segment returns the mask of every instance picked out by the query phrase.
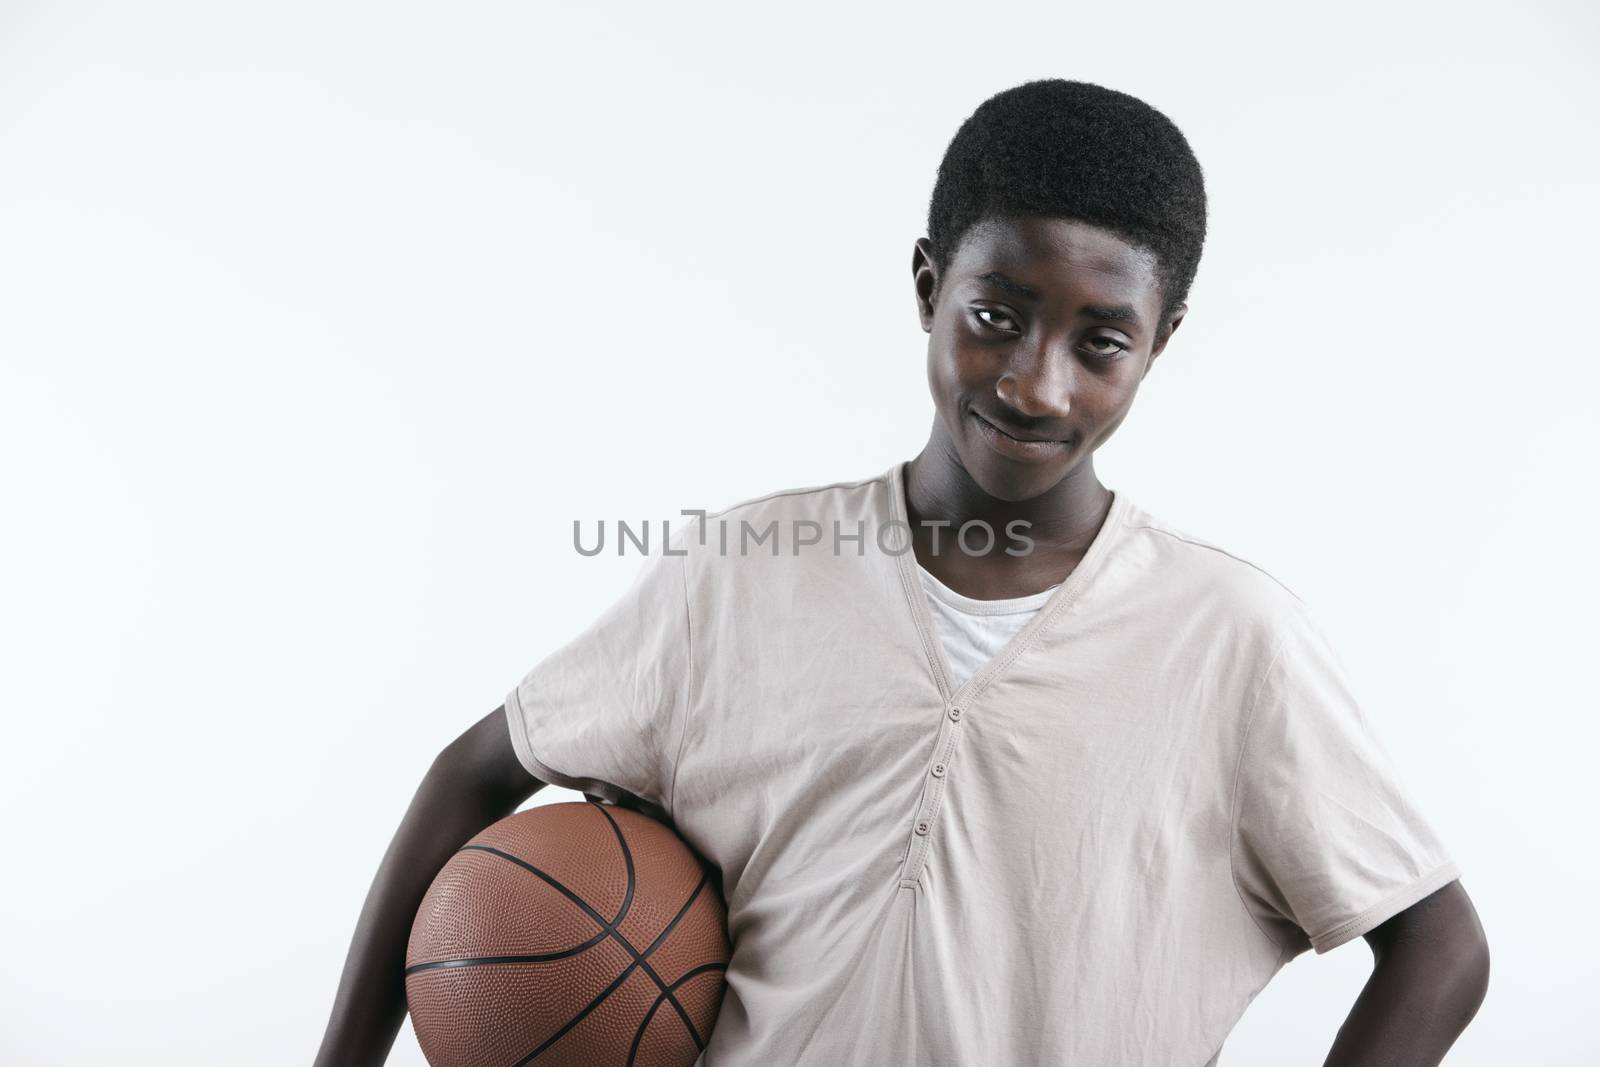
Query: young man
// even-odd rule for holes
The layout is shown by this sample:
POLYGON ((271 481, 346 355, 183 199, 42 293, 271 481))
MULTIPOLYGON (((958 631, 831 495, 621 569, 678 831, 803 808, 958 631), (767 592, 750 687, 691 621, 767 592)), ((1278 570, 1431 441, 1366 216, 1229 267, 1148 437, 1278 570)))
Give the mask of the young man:
POLYGON ((944 157, 912 269, 936 418, 921 453, 875 477, 769 494, 691 523, 588 630, 538 664, 498 708, 441 753, 400 828, 363 911, 319 1064, 381 1063, 404 1012, 401 972, 407 929, 429 880, 459 844, 549 782, 658 813, 719 871, 734 946, 721 1013, 700 1061, 708 1067, 778 1064, 1215 1065, 1225 1037, 1260 988, 1294 955, 1366 937, 1376 964, 1326 1063, 1436 1065, 1476 1011, 1487 985, 1488 949, 1454 863, 1408 796, 1353 698, 1336 657, 1299 598, 1260 569, 1159 519, 1097 481, 1091 456, 1115 431, 1180 322, 1205 233, 1202 173, 1180 131, 1144 102, 1097 86, 1049 79, 1020 85, 985 102, 960 128, 944 157))

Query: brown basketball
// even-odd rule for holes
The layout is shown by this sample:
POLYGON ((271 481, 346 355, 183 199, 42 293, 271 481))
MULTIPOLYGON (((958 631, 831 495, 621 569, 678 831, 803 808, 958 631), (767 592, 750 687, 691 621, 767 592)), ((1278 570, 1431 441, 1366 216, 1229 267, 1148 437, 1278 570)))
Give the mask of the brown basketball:
POLYGON ((430 885, 413 923, 406 959, 405 988, 413 1029, 431 1067, 691 1067, 705 1046, 719 1011, 730 950, 725 909, 713 870, 667 825, 639 812, 609 804, 572 802, 544 805, 508 816, 482 831, 453 855, 430 885))

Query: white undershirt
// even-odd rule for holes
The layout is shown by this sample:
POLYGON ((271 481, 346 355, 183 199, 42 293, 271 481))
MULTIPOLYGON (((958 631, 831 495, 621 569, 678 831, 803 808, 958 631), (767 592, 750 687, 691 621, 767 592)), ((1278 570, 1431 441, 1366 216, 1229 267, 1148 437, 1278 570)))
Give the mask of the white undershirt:
POLYGON ((967 597, 946 586, 918 563, 917 569, 923 586, 929 597, 931 615, 949 666, 955 676, 950 681, 952 690, 959 687, 999 652, 1029 621, 1050 597, 1058 586, 1052 586, 1038 593, 1023 597, 997 600, 981 600, 967 597))

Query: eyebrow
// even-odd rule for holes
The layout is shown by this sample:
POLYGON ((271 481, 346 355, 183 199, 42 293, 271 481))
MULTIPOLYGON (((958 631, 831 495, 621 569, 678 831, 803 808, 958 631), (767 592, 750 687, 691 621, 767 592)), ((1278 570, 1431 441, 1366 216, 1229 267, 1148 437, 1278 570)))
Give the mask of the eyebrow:
POLYGON ((1012 279, 997 269, 977 276, 975 280, 990 284, 997 288, 1022 298, 1037 301, 1040 297, 1038 291, 1012 279))
MULTIPOLYGON (((1136 326, 1141 324, 1134 307, 1126 304, 1113 305, 1089 304, 1080 309, 1083 315, 1100 321, 1115 322, 1126 322, 1136 326)), ((986 283, 1018 297, 1036 302, 1041 298, 1038 291, 1009 277, 997 269, 977 276, 975 280, 986 283)))

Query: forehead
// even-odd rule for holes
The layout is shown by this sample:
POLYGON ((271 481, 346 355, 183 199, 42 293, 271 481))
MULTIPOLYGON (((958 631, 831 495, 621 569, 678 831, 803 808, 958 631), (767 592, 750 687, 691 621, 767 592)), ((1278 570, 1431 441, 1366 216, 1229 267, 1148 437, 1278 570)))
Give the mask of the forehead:
POLYGON ((1014 278, 1024 274, 1032 287, 1044 289, 1046 296, 1089 288, 1104 296, 1114 290, 1123 299, 1158 298, 1159 283, 1154 255, 1107 230, 1075 219, 1033 216, 991 218, 974 225, 963 238, 949 269, 955 280, 967 280, 994 269, 1014 278))

